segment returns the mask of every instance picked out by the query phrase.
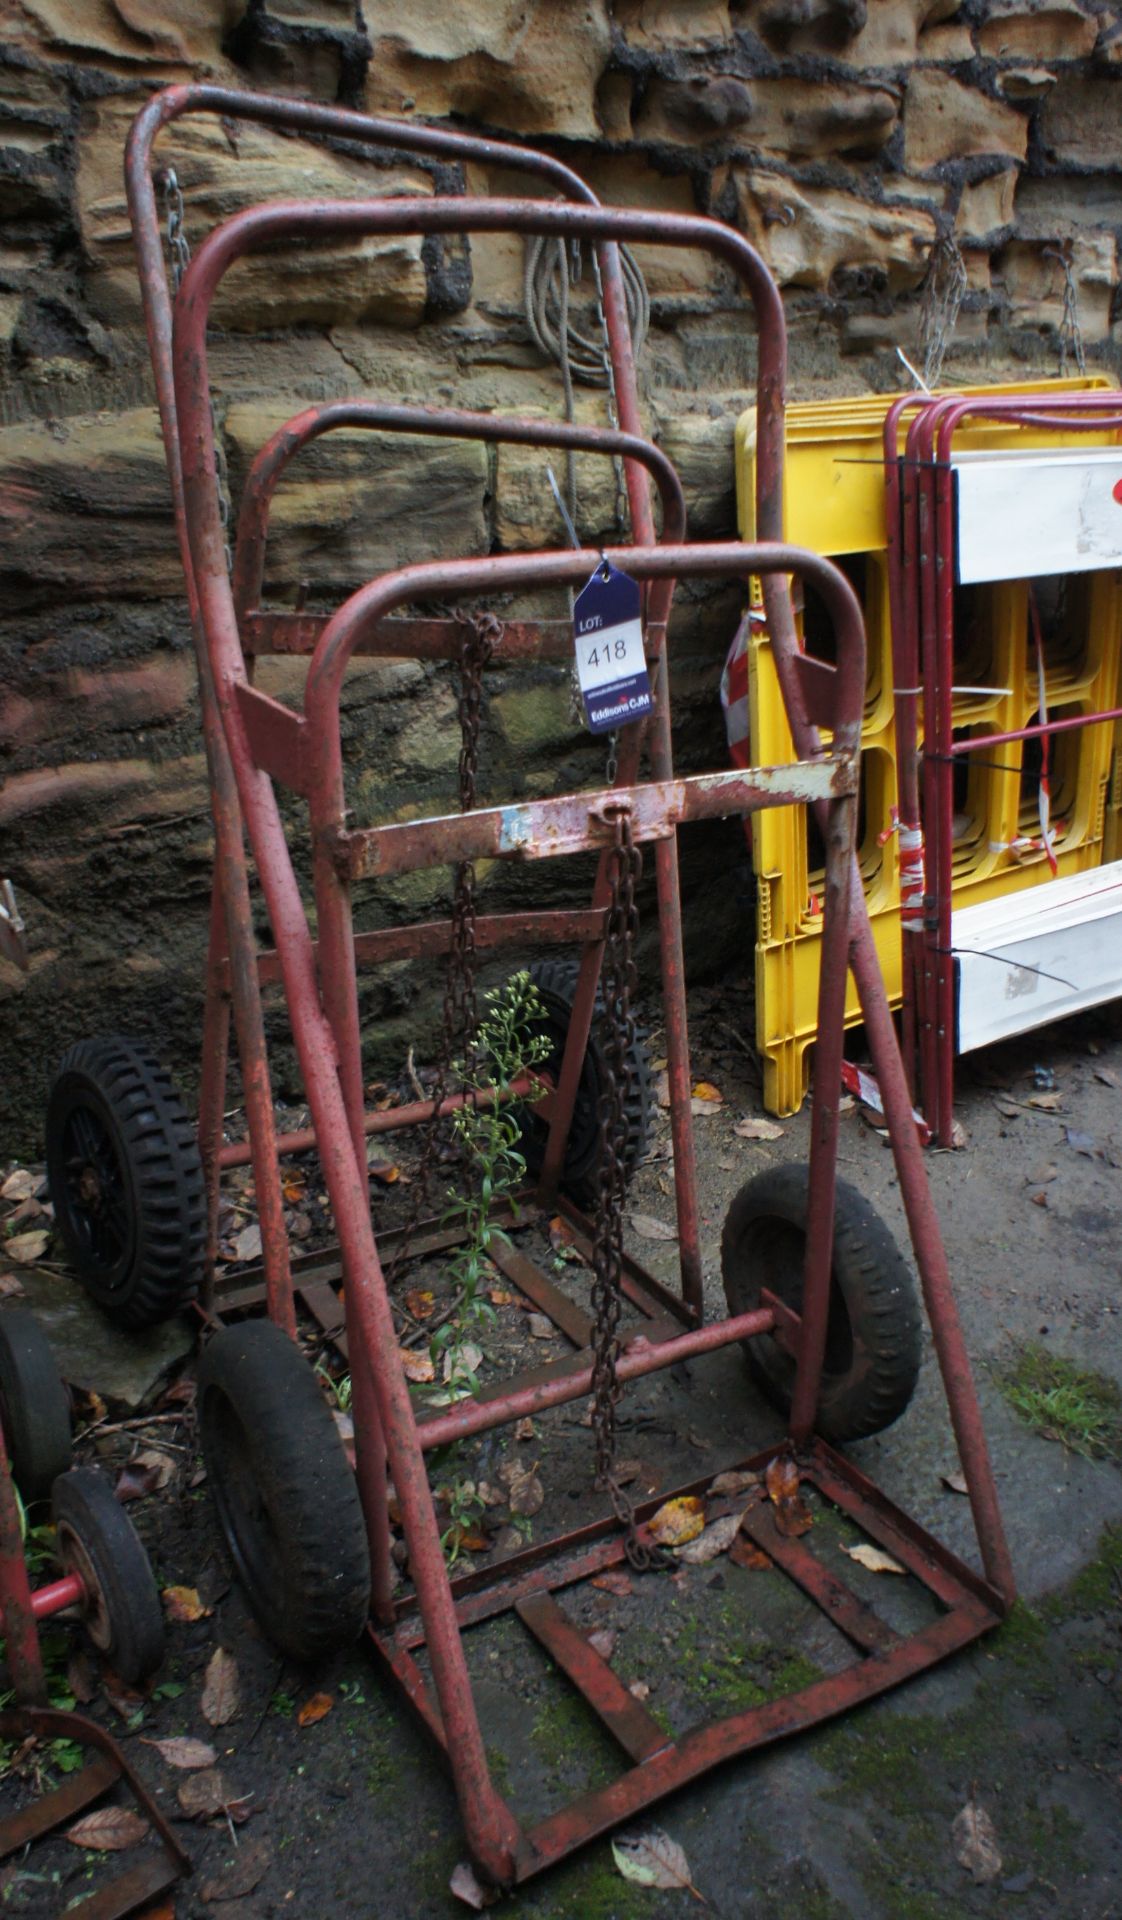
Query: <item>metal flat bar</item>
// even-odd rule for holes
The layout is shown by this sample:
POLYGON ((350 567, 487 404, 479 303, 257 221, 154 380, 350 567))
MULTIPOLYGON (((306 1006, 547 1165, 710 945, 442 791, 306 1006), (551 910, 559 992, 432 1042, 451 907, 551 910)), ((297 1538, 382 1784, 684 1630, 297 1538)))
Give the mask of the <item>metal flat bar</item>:
POLYGON ((333 1345, 345 1362, 348 1358, 348 1345, 344 1322, 344 1309, 342 1301, 330 1286, 322 1282, 310 1282, 302 1285, 297 1282, 295 1290, 298 1297, 312 1315, 323 1332, 329 1336, 333 1345))
MULTIPOLYGON (((578 944, 603 938, 607 910, 595 908, 550 909, 504 914, 480 915, 475 922, 476 948, 491 950, 510 944, 578 944)), ((355 960, 359 968, 413 958, 439 956, 450 951, 452 923, 449 919, 357 933, 354 938, 355 960)), ((280 956, 272 949, 258 953, 258 976, 262 985, 281 981, 280 956)), ((222 962, 222 985, 229 984, 229 961, 222 962)))
POLYGON ((369 1638, 407 1703, 417 1714, 436 1743, 446 1752, 447 1740, 438 1702, 406 1645, 398 1636, 383 1633, 368 1623, 369 1638))
POLYGON ((490 1255, 495 1264, 523 1295, 534 1302, 578 1349, 585 1349, 592 1343, 593 1324, 588 1314, 567 1296, 524 1255, 516 1248, 497 1241, 492 1243, 490 1255))
POLYGON ((67 1907, 66 1914, 81 1920, 120 1920, 153 1902, 180 1878, 181 1870, 166 1854, 152 1855, 134 1865, 85 1899, 67 1907))
POLYGON ((630 809, 634 841, 641 842, 670 838, 683 822, 752 812, 758 808, 828 801, 856 790, 858 757, 840 755, 775 767, 696 775, 687 779, 654 781, 626 788, 597 790, 459 814, 351 831, 339 831, 334 844, 339 870, 353 880, 427 868, 461 860, 541 858, 607 849, 612 843, 612 820, 621 803, 630 809))
POLYGON ((531 1829, 516 1865, 516 1878, 520 1883, 724 1761, 762 1747, 848 1710, 859 1702, 886 1691, 946 1657, 998 1623, 998 1615, 972 1603, 948 1613, 920 1633, 901 1640, 895 1648, 867 1658, 796 1693, 688 1731, 677 1743, 603 1788, 581 1797, 531 1829))
MULTIPOLYGON (((643 1312, 654 1318, 663 1313, 670 1313, 679 1324, 695 1325, 694 1316, 679 1294, 674 1293, 625 1252, 622 1260, 621 1285, 625 1296, 643 1312)), ((574 1244, 591 1265, 594 1229, 588 1217, 563 1195, 557 1195, 557 1210, 573 1230, 574 1244)))
POLYGON ((548 1592, 541 1592, 517 1603, 514 1611, 580 1693, 583 1699, 632 1760, 642 1763, 672 1743, 669 1736, 626 1688, 607 1662, 594 1650, 548 1592))
POLYGON ((806 1593, 853 1645, 868 1653, 879 1653, 896 1645, 901 1637, 826 1567, 799 1539, 787 1538, 777 1530, 772 1505, 749 1506, 741 1522, 741 1529, 806 1593))
POLYGON ((67 1777, 60 1786, 38 1798, 27 1807, 7 1817, 0 1825, 0 1859, 28 1845, 75 1815, 106 1792, 121 1776, 120 1770, 108 1756, 99 1754, 78 1772, 67 1777))

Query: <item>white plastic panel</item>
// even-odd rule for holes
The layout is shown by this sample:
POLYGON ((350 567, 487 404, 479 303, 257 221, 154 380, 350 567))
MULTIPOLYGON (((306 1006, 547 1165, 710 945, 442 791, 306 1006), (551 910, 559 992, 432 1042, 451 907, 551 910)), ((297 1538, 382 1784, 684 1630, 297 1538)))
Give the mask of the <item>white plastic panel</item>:
POLYGON ((957 1048, 964 1053, 1122 995, 1122 865, 1121 861, 1036 886, 1004 898, 960 909, 952 913, 952 938, 958 977, 957 1048))
POLYGON ((1091 570, 1122 564, 1122 447, 1017 454, 966 452, 952 456, 957 492, 957 578, 967 584, 1091 570))

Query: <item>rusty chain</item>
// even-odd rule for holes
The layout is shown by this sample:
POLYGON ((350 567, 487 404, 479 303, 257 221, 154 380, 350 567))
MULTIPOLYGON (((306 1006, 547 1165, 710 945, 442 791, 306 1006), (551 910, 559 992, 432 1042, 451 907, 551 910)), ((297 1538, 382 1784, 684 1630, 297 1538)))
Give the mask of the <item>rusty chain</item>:
MULTIPOLYGON (((170 274, 173 290, 177 294, 191 259, 191 252, 186 233, 183 195, 174 169, 168 167, 162 175, 170 274)), ((228 469, 223 438, 220 432, 212 393, 209 400, 216 470, 216 487, 223 544, 223 552, 227 575, 232 574, 233 562, 230 540, 233 515, 228 469)))
POLYGON ((642 869, 641 853, 634 841, 629 807, 613 805, 606 814, 615 836, 609 856, 609 898, 602 977, 605 1017, 603 1027, 606 1081, 599 1103, 599 1193, 593 1253, 591 1295, 593 1318, 592 1426, 595 1441, 595 1485, 608 1492, 614 1512, 624 1530, 626 1555, 636 1571, 647 1571, 653 1556, 637 1539, 632 1501, 616 1478, 617 1408, 622 1391, 616 1370, 620 1352, 619 1325, 622 1308, 623 1210, 627 1179, 628 1108, 633 1089, 636 1023, 631 1000, 637 984, 636 945, 638 929, 637 889, 642 869))

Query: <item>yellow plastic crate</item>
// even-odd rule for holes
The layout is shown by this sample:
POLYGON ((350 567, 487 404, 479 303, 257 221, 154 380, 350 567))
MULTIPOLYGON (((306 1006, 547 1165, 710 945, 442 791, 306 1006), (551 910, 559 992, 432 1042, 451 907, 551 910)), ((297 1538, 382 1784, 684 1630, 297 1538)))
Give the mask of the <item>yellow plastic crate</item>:
MULTIPOLYGON (((786 538, 835 558, 851 578, 865 611, 869 638, 858 855, 873 932, 891 1002, 901 998, 898 871, 892 830, 897 793, 882 447, 883 419, 895 395, 796 405, 787 410, 786 538)), ((764 1105, 778 1115, 794 1112, 805 1096, 815 1025, 819 964, 821 879, 813 826, 804 808, 761 813, 753 826, 753 855, 758 887, 756 965, 757 1043, 764 1063, 764 1105)), ((983 734, 1031 725, 1036 717, 1038 672, 1030 636, 1026 582, 960 589, 961 657, 956 657, 956 682, 1009 691, 957 696, 954 703, 955 728, 983 734)), ((955 906, 1016 891, 1051 877, 1044 856, 1017 856, 1007 843, 1035 830, 1035 784, 1025 793, 1021 742, 981 762, 962 762, 962 807, 957 807, 953 887, 955 906)), ((1111 837, 1122 858, 1122 737, 1103 725, 1053 738, 1053 816, 1065 822, 1055 846, 1060 875, 1100 864, 1111 837)), ((1050 716, 1064 710, 1088 712, 1116 704, 1122 643, 1122 601, 1113 574, 1085 575, 1075 636, 1045 635, 1046 689, 1050 716)), ((767 635, 756 629, 749 648, 749 707, 753 760, 780 764, 793 750, 767 635)), ((742 416, 735 433, 740 533, 753 537, 755 409, 742 416)), ((959 441, 970 448, 1046 444, 1055 437, 999 424, 963 428, 959 441)), ((1094 377, 962 390, 980 395, 1109 389, 1109 379, 1094 377)), ((817 610, 809 600, 801 624, 813 651, 818 649, 817 610)), ((851 982, 846 1009, 847 1024, 857 1024, 861 1014, 851 982)), ((1087 433, 1079 444, 1103 443, 1111 436, 1087 433)))

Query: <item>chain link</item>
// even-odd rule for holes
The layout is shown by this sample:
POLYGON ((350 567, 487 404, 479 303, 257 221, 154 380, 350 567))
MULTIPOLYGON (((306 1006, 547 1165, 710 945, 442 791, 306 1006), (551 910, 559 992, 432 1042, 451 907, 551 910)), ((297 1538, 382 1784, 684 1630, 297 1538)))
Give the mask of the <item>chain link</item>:
MULTIPOLYGON (((174 291, 177 295, 191 259, 190 246, 186 236, 184 199, 174 169, 168 167, 162 175, 170 274, 174 291)), ((228 575, 232 573, 231 527, 233 517, 229 478, 224 442, 220 432, 212 394, 209 400, 216 470, 216 488, 226 570, 228 575)))
POLYGON ((1062 315, 1058 333, 1061 379, 1066 375, 1069 350, 1072 355, 1080 376, 1086 373, 1086 360, 1078 312, 1078 292, 1073 273, 1073 249, 1071 241, 1066 241, 1061 248, 1044 248, 1044 257, 1058 261, 1062 269, 1064 282, 1062 315))
POLYGON ((599 1105, 599 1197, 593 1250, 591 1296, 593 1318, 592 1429, 594 1437, 596 1485, 608 1492, 615 1515, 624 1531, 626 1556, 637 1571, 646 1571, 652 1564, 652 1554, 637 1538, 632 1502, 616 1477, 617 1409, 621 1393, 617 1370, 620 1352, 619 1325, 622 1309, 623 1211, 627 1179, 628 1109, 633 1089, 636 1022, 631 1003, 637 983, 635 952, 638 929, 637 889, 642 869, 641 850, 634 844, 630 809, 621 805, 610 808, 614 839, 609 859, 609 899, 602 980, 605 1014, 603 1042, 607 1073, 599 1105))
POLYGON ((924 282, 920 321, 920 342, 923 352, 923 383, 929 389, 937 386, 968 284, 965 262, 953 234, 943 233, 938 236, 933 245, 924 282))

